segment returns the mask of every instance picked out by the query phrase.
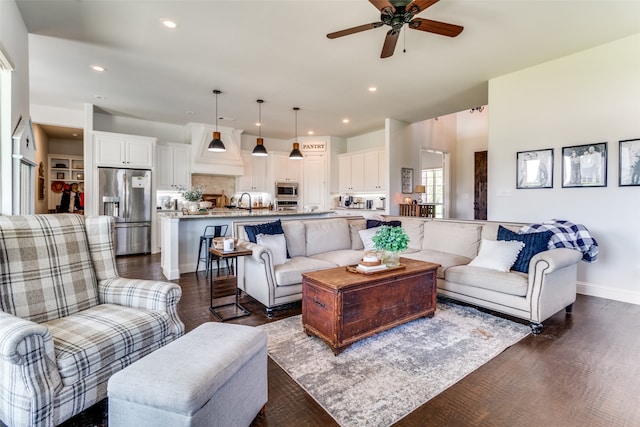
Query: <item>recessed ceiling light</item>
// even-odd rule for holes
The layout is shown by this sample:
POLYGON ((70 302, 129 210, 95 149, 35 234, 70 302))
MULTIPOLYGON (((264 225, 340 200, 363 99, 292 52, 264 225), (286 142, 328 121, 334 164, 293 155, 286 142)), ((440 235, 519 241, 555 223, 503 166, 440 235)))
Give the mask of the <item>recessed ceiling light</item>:
POLYGON ((185 111, 185 114, 188 115, 193 115, 196 113, 192 112, 194 111, 189 110, 185 111))
POLYGON ((371 92, 375 92, 377 91, 377 87, 373 86, 372 86, 368 88, 368 91, 371 92))
POLYGON ((347 118, 346 118, 342 120, 342 123, 346 124, 350 122, 351 121, 347 118))
POLYGON ((313 132, 315 131, 312 130, 308 131, 309 136, 310 135, 313 135, 315 133, 313 132))
POLYGON ((163 25, 167 28, 171 29, 175 29, 177 26, 176 22, 173 21, 168 19, 163 19, 162 22, 163 25))
POLYGON ((78 135, 78 133, 74 133, 76 132, 72 133, 73 138, 74 137, 77 137, 78 135))
POLYGON ((94 98, 100 100, 105 100, 106 98, 105 96, 99 95, 95 95, 94 98))
POLYGON ((106 71, 106 68, 102 66, 98 65, 91 65, 90 68, 95 71, 99 72, 103 72, 106 71))
POLYGON ((260 122, 256 122, 256 126, 261 126, 261 123, 260 122))

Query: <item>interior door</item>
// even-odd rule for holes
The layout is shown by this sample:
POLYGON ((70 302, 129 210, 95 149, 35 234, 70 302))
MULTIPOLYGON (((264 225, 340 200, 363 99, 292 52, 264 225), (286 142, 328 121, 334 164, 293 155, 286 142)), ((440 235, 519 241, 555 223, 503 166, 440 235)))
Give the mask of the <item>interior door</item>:
POLYGON ((487 151, 482 151, 480 152, 475 152, 474 161, 475 166, 474 169, 474 219, 479 220, 487 220, 487 182, 488 172, 487 151))

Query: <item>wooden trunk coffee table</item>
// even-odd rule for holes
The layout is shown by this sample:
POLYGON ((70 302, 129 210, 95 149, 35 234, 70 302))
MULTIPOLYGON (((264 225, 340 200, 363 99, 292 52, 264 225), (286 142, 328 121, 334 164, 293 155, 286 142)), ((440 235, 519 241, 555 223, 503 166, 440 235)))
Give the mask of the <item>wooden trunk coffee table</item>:
POLYGON ((400 258, 400 263, 404 268, 367 274, 351 273, 345 266, 303 274, 302 320, 305 332, 309 335, 315 335, 326 341, 336 355, 355 342, 385 330, 421 317, 432 317, 436 308, 436 271, 438 264, 400 258))

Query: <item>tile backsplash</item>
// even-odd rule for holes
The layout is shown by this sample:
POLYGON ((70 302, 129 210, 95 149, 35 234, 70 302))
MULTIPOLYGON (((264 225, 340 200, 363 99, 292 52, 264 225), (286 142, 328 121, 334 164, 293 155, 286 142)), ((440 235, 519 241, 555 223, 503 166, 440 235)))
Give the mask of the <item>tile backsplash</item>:
POLYGON ((192 174, 192 186, 202 185, 206 187, 205 194, 221 194, 224 190, 224 194, 230 197, 235 193, 236 178, 233 176, 216 175, 202 174, 192 174))

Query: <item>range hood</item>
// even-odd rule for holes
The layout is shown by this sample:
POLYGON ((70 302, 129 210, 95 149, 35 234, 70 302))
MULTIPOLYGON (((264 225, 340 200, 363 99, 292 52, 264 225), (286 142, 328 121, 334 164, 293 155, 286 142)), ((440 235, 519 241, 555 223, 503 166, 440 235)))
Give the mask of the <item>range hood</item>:
POLYGON ((221 138, 226 148, 226 152, 214 152, 208 151, 208 145, 212 138, 212 133, 217 129, 214 125, 190 123, 187 128, 190 130, 192 147, 191 154, 191 173, 240 176, 244 175, 244 165, 242 160, 240 151, 242 130, 231 128, 218 126, 217 131, 221 133, 221 138))

